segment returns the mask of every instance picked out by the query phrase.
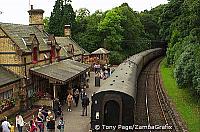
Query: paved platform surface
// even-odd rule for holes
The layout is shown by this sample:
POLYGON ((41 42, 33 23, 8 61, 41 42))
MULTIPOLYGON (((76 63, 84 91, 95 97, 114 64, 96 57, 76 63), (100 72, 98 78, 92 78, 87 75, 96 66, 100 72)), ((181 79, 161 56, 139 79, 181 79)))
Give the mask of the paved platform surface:
MULTIPOLYGON (((63 116, 65 123, 64 132, 88 132, 90 130, 90 126, 91 108, 91 95, 99 89, 99 87, 95 87, 94 72, 92 72, 90 73, 89 88, 86 88, 86 92, 90 100, 90 105, 88 107, 88 115, 86 116, 81 116, 82 112, 81 100, 79 98, 79 103, 77 107, 76 108, 75 104, 74 104, 71 109, 73 110, 70 112, 67 111, 67 107, 65 104, 63 107, 63 116)), ((29 119, 25 119, 25 122, 27 122, 32 118, 27 118, 29 119)), ((56 126, 57 126, 59 119, 58 117, 56 121, 56 126)), ((23 131, 23 132, 27 132, 24 126, 23 131)), ((59 132, 60 131, 56 128, 55 132, 59 132)), ((104 80, 101 80, 101 85, 103 84, 104 80)), ((45 132, 46 132, 46 128, 45 127, 45 132)), ((37 131, 39 132, 39 130, 37 131)))
POLYGON ((90 124, 91 108, 91 95, 98 90, 99 87, 95 87, 94 82, 94 74, 92 71, 90 75, 89 86, 89 88, 86 88, 86 92, 90 100, 90 106, 88 106, 88 115, 86 116, 81 116, 82 112, 82 108, 80 99, 79 102, 79 103, 77 107, 75 105, 72 107, 72 111, 70 112, 68 112, 66 106, 64 106, 64 110, 63 114, 64 112, 65 128, 65 132, 88 132, 90 128, 90 124))

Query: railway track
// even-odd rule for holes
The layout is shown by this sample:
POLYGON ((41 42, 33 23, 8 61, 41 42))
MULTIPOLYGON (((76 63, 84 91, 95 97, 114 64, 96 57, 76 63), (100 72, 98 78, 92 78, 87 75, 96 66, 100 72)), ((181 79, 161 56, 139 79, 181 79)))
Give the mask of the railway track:
POLYGON ((162 58, 158 58, 153 61, 147 65, 141 73, 141 74, 138 81, 138 90, 137 95, 136 111, 135 124, 141 126, 141 130, 135 130, 138 131, 143 131, 152 132, 150 131, 156 132, 154 131, 171 132, 182 131, 180 127, 178 125, 172 110, 171 109, 167 98, 166 95, 161 86, 159 74, 158 70, 161 59, 162 58))

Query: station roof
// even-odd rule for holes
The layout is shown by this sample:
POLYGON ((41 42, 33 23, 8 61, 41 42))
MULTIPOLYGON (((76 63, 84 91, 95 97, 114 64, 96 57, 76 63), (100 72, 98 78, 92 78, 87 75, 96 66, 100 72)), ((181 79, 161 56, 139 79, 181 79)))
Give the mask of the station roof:
POLYGON ((14 82, 19 80, 20 78, 20 77, 12 73, 6 69, 0 66, 0 87, 9 83, 14 83, 14 82))
POLYGON ((79 46, 80 45, 76 43, 72 38, 68 37, 55 37, 56 41, 61 47, 60 55, 62 56, 66 56, 67 57, 71 56, 75 55, 73 56, 82 55, 90 55, 90 53, 86 51, 86 50, 79 46), (72 54, 70 54, 70 52, 72 49, 74 53, 72 54))
POLYGON ((103 48, 100 48, 91 53, 92 54, 109 54, 111 52, 103 48))
POLYGON ((42 77, 48 79, 53 82, 56 83, 60 83, 64 84, 71 79, 72 79, 79 75, 83 73, 90 68, 90 65, 81 63, 79 62, 68 59, 69 60, 65 60, 48 65, 43 66, 39 67, 37 67, 30 69, 31 73, 42 77))
POLYGON ((47 38, 48 40, 48 36, 45 32, 41 32, 36 26, 25 25, 19 24, 3 23, 0 23, 0 28, 3 29, 4 32, 14 41, 16 45, 18 45, 21 50, 27 52, 32 50, 27 47, 27 43, 29 43, 29 40, 30 34, 35 34, 39 43, 39 49, 42 50, 49 50, 49 48, 47 44, 46 45, 47 38))

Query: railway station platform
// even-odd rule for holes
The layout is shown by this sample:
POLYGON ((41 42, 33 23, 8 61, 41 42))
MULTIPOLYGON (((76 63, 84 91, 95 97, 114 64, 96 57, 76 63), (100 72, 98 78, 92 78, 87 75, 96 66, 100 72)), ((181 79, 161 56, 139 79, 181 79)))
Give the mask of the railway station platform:
MULTIPOLYGON (((66 103, 63 107, 63 118, 65 122, 64 132, 89 132, 90 128, 90 124, 91 108, 91 97, 93 93, 97 91, 100 87, 95 87, 95 77, 94 72, 91 72, 90 75, 89 84, 89 88, 86 88, 86 92, 88 97, 89 97, 90 101, 90 105, 88 107, 88 111, 87 116, 81 116, 82 112, 81 100, 79 97, 79 102, 77 108, 74 103, 71 109, 73 110, 70 112, 67 111, 67 108, 66 103)), ((55 132, 59 132, 59 129, 57 129, 57 125, 59 120, 59 116, 56 121, 56 126, 55 132)), ((31 120, 32 116, 31 116, 25 119, 24 118, 25 122, 29 122, 31 120)), ((101 85, 103 84, 105 80, 102 80, 101 78, 101 85)), ((28 127, 24 127, 24 128, 23 132, 26 132, 26 128, 28 127)), ((45 132, 46 132, 46 126, 45 128, 45 132)), ((16 130, 17 132, 17 129, 16 130)))

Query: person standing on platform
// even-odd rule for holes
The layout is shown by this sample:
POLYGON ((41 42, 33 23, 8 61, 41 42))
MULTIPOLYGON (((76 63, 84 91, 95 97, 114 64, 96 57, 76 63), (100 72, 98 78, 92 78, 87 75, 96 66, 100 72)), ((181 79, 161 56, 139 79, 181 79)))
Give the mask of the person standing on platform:
POLYGON ((22 132, 22 129, 24 125, 24 121, 22 116, 19 114, 17 114, 16 117, 16 127, 18 128, 18 132, 22 132))
POLYGON ((46 116, 47 128, 47 132, 55 132, 55 120, 52 113, 49 111, 48 114, 47 118, 46 116))
POLYGON ((88 96, 87 98, 87 94, 86 93, 82 100, 82 115, 80 116, 84 116, 84 112, 85 114, 86 117, 87 115, 87 106, 89 105, 89 101, 90 103, 88 96))
POLYGON ((2 132, 10 132, 11 125, 10 124, 7 120, 7 117, 4 117, 4 119, 1 125, 2 127, 2 132))
POLYGON ((67 97, 67 98, 68 111, 71 111, 71 106, 73 101, 73 97, 70 92, 67 97))
POLYGON ((40 132, 44 132, 44 118, 45 118, 43 114, 40 112, 38 112, 38 115, 36 119, 38 127, 39 127, 40 132))
POLYGON ((60 117, 59 123, 58 124, 60 127, 60 132, 64 132, 64 122, 63 117, 60 117))
POLYGON ((79 90, 77 88, 74 93, 74 98, 76 106, 77 107, 78 106, 79 98, 79 90))
POLYGON ((80 92, 81 99, 81 101, 86 94, 84 89, 81 89, 81 94, 80 92))
POLYGON ((11 122, 10 125, 11 125, 10 128, 10 132, 15 132, 15 128, 13 122, 11 122))
POLYGON ((60 103, 58 98, 55 98, 53 101, 53 110, 55 115, 55 119, 56 119, 58 115, 58 111, 59 109, 60 103))
POLYGON ((34 120, 35 119, 30 120, 30 132, 37 132, 37 128, 34 120))

